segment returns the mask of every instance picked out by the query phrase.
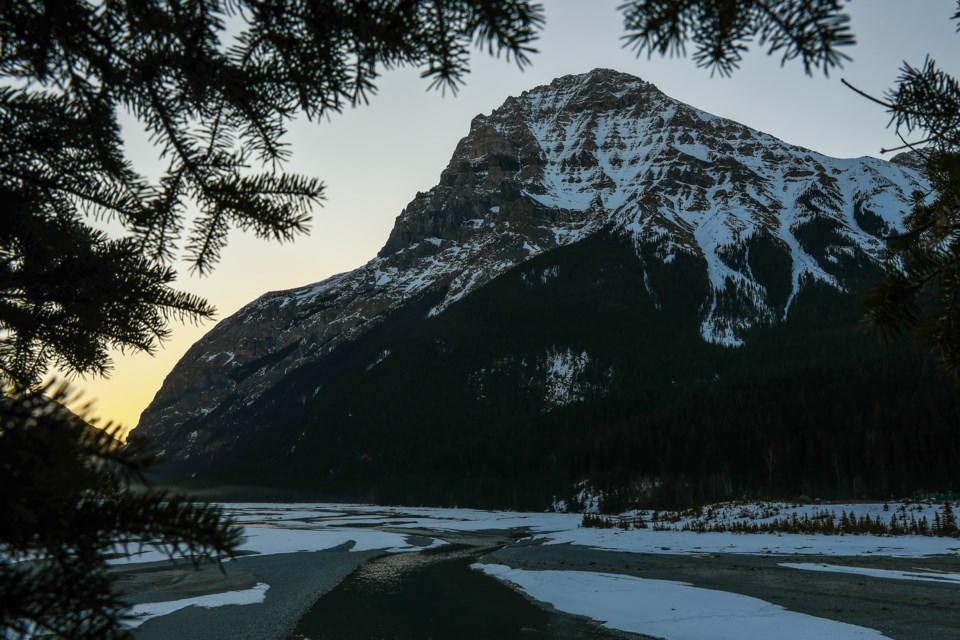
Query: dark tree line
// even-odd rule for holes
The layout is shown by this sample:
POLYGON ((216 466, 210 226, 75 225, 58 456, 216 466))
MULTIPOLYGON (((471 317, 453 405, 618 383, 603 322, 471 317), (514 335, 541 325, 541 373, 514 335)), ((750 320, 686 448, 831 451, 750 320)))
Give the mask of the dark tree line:
POLYGON ((863 325, 854 303, 882 273, 851 264, 841 278, 849 292, 811 284, 797 295, 786 322, 754 329, 743 347, 733 350, 706 343, 700 335, 697 309, 707 284, 704 269, 692 258, 677 258, 667 270, 646 272, 661 308, 644 295, 644 272, 630 241, 601 233, 521 265, 427 322, 422 317, 440 298, 426 298, 402 310, 363 337, 296 371, 236 415, 208 416, 183 427, 241 435, 244 443, 203 470, 215 486, 253 484, 302 498, 542 509, 584 480, 606 493, 607 506, 636 504, 669 507, 740 497, 876 499, 958 489, 960 395, 930 357, 905 342, 880 351, 863 325), (562 407, 547 401, 545 353, 589 353, 589 365, 577 376, 576 400, 562 407), (525 284, 524 275, 556 268, 557 276, 535 288, 525 284), (386 348, 391 355, 369 369, 386 348))

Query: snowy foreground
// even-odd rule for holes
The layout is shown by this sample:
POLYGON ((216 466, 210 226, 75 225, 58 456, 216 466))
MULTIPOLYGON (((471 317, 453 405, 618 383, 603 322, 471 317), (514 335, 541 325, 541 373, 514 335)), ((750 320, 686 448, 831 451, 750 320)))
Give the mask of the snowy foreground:
MULTIPOLYGON (((579 514, 494 512, 463 509, 415 508, 317 504, 229 504, 225 508, 246 530, 243 553, 270 554, 319 551, 338 547, 352 551, 382 550, 386 553, 415 552, 444 545, 443 532, 477 532, 526 528, 532 538, 548 545, 569 544, 604 550, 651 554, 705 554, 730 553, 793 556, 779 565, 801 571, 856 573, 871 579, 931 581, 960 585, 960 573, 890 571, 802 561, 804 555, 917 557, 960 553, 960 540, 945 537, 844 535, 701 533, 681 530, 693 520, 678 518, 666 530, 582 528, 579 514)), ((874 630, 794 612, 756 598, 692 586, 686 583, 588 571, 524 570, 496 564, 474 564, 474 568, 562 611, 591 618, 610 628, 676 640, 825 637, 843 639, 885 638, 874 630)), ((164 602, 135 605, 132 626, 186 607, 212 607, 261 603, 268 594, 270 585, 259 583, 254 588, 164 602)), ((713 521, 735 522, 739 519, 755 522, 796 513, 800 517, 814 507, 766 506, 762 508, 722 508, 710 513, 713 521)), ((859 505, 830 505, 832 510, 871 516, 888 513, 889 506, 859 505)), ((113 562, 117 564, 152 562, 167 558, 153 549, 113 562)), ((910 505, 916 517, 934 514, 930 505, 910 505)))

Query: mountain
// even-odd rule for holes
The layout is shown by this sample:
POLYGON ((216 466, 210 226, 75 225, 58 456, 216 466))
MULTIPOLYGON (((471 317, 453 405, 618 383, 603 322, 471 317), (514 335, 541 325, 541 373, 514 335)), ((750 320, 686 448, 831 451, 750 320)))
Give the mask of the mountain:
POLYGON ((878 276, 883 236, 897 230, 912 193, 927 186, 907 157, 894 160, 829 158, 673 100, 647 82, 615 71, 595 70, 525 92, 473 121, 436 186, 407 204, 377 257, 355 270, 300 289, 266 294, 215 326, 172 370, 135 431, 156 441, 167 459, 166 477, 195 477, 200 481, 303 489, 329 498, 535 504, 583 479, 613 487, 695 487, 693 494, 757 491, 912 491, 925 482, 946 483, 957 440, 955 394, 919 355, 902 346, 885 353, 856 327, 856 301, 878 276), (723 425, 724 445, 712 453, 718 469, 693 471, 666 452, 683 432, 693 449, 703 449, 703 423, 723 425), (923 446, 941 452, 943 471, 916 464, 891 475, 889 468, 900 455, 924 456, 923 446), (835 444, 797 463, 796 438, 831 438, 835 444), (921 443, 908 409, 931 414, 921 443), (857 437, 839 438, 836 430, 858 420, 857 437), (802 402, 805 393, 817 397, 816 408, 802 402), (868 452, 886 461, 861 461, 868 452))

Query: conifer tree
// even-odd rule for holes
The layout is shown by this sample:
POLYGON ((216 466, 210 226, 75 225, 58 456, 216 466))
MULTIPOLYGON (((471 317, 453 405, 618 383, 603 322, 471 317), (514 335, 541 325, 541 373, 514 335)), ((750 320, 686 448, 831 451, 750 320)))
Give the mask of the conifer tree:
POLYGON ((943 513, 941 520, 941 535, 948 536, 953 536, 957 535, 958 531, 956 516, 950 502, 945 502, 942 509, 943 513))
MULTIPOLYGON (((957 79, 938 68, 934 60, 927 58, 920 68, 904 64, 895 90, 889 92, 885 100, 875 100, 887 108, 902 138, 909 135, 918 140, 905 143, 930 181, 930 190, 913 193, 913 208, 905 220, 905 230, 889 239, 886 261, 887 277, 865 302, 866 315, 887 341, 904 332, 912 332, 922 344, 927 345, 960 384, 960 84, 957 79)), ((955 17, 960 33, 960 0, 955 17)))
POLYGON ((138 443, 124 445, 114 438, 115 429, 88 422, 84 411, 79 416, 64 407, 69 400, 65 386, 26 392, 9 390, 0 400, 0 482, 5 489, 0 496, 0 597, 0 626, 4 637, 122 638, 127 635, 121 624, 127 606, 112 586, 106 558, 152 546, 171 558, 184 557, 196 563, 221 560, 237 547, 241 530, 223 517, 220 507, 194 503, 188 497, 150 489, 134 489, 131 480, 140 480, 153 461, 151 452, 138 443))
POLYGON ((418 66, 432 87, 456 89, 466 74, 472 45, 524 65, 543 18, 540 5, 518 0, 437 1, 345 0, 213 0, 206 2, 55 0, 0 2, 0 198, 4 211, 0 232, 0 482, 0 628, 4 637, 117 638, 129 635, 120 622, 126 606, 112 587, 107 556, 152 544, 172 557, 218 561, 235 550, 241 531, 223 518, 220 509, 157 491, 131 488, 154 460, 142 443, 123 444, 114 439, 115 429, 101 429, 64 408, 67 390, 42 387, 40 380, 51 368, 64 373, 102 375, 110 370, 110 348, 151 352, 168 336, 170 321, 208 319, 215 311, 204 299, 173 289, 175 261, 183 257, 201 275, 214 268, 231 228, 245 229, 267 239, 287 241, 307 231, 311 209, 322 200, 324 187, 318 179, 281 172, 288 153, 283 140, 286 124, 299 113, 314 120, 370 99, 381 71, 404 65, 418 66), (147 129, 167 168, 154 184, 138 173, 124 153, 118 120, 120 109, 129 112, 147 129), (125 231, 110 237, 99 228, 104 220, 125 231))
POLYGON ((109 367, 108 348, 152 351, 167 336, 170 319, 207 319, 214 311, 204 300, 172 290, 174 260, 181 256, 201 275, 215 266, 231 227, 251 231, 263 238, 288 241, 307 230, 311 208, 321 201, 325 187, 318 179, 280 171, 288 152, 283 139, 287 123, 299 113, 315 120, 368 100, 376 91, 375 80, 383 70, 403 65, 418 66, 431 86, 455 90, 467 72, 471 44, 525 64, 543 16, 539 5, 513 0, 395 2, 378 0, 157 2, 13 1, 0 3, 0 198, 7 212, 0 233, 0 370, 19 385, 33 385, 50 366, 81 373, 103 374, 109 367), (158 147, 167 170, 157 183, 149 183, 131 164, 123 150, 117 113, 123 108, 138 119, 158 147), (114 240, 92 227, 95 220, 115 221, 128 233, 114 240))

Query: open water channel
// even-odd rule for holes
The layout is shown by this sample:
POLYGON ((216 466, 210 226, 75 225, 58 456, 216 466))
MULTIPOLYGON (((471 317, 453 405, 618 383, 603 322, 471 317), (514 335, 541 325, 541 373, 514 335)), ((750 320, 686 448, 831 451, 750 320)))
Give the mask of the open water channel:
POLYGON ((300 621, 291 639, 302 640, 518 640, 546 639, 569 640, 603 640, 626 637, 584 620, 542 608, 494 578, 470 568, 486 550, 458 545, 424 552, 388 555, 366 563, 318 601, 300 621))

